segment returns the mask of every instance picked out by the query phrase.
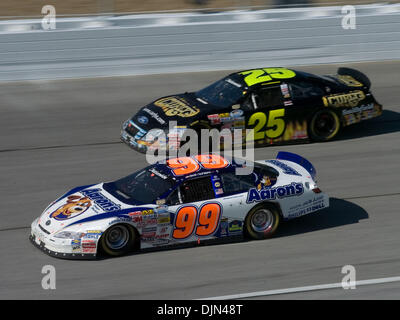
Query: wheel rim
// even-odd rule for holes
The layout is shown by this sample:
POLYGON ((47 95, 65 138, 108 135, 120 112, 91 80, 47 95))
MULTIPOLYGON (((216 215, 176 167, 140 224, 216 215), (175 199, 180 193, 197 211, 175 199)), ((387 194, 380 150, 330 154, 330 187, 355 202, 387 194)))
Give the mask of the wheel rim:
POLYGON ((128 229, 124 226, 115 226, 108 231, 106 237, 106 243, 109 248, 113 250, 118 250, 124 247, 128 243, 129 239, 129 233, 128 229))
POLYGON ((272 226, 274 222, 274 216, 272 212, 266 209, 263 209, 259 210, 252 216, 251 221, 251 225, 253 230, 257 232, 265 232, 269 230, 272 226))
POLYGON ((324 138, 328 137, 334 133, 336 129, 337 125, 335 117, 330 113, 323 112, 315 120, 314 130, 316 134, 320 137, 324 137, 324 138))

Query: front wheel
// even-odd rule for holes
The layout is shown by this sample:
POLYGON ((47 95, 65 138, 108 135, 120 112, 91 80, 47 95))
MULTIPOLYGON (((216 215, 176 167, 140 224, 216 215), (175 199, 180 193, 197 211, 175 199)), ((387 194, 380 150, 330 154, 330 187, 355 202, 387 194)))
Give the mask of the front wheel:
POLYGON ((278 227, 280 221, 280 217, 279 212, 276 207, 270 204, 264 204, 264 205, 253 208, 248 214, 245 220, 245 225, 244 232, 245 230, 245 235, 253 239, 259 240, 264 239, 270 238, 274 234, 278 227))
POLYGON ((333 110, 329 109, 321 109, 315 113, 311 119, 309 126, 309 132, 310 138, 314 141, 320 142, 332 140, 338 133, 340 129, 340 120, 337 114, 333 110))
POLYGON ((136 236, 135 232, 132 227, 122 224, 118 224, 109 228, 102 236, 100 240, 100 245, 102 250, 107 254, 113 256, 119 256, 125 254, 133 249, 136 240, 136 236))

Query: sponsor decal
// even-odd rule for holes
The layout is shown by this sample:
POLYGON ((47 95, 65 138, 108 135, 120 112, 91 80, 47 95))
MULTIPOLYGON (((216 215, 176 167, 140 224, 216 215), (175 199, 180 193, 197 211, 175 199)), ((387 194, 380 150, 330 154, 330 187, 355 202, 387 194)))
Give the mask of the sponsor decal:
POLYGON ((157 227, 155 226, 151 226, 153 227, 148 227, 143 229, 143 234, 148 233, 152 233, 157 231, 157 227))
POLYGON ((355 107, 361 101, 365 99, 365 95, 363 91, 359 90, 358 90, 345 94, 336 94, 328 96, 322 98, 325 106, 340 107, 355 107))
POLYGON ((155 239, 168 239, 170 235, 168 234, 170 233, 167 233, 163 234, 159 234, 155 236, 155 239))
POLYGON ((289 89, 287 84, 281 84, 280 86, 282 94, 284 98, 289 98, 290 96, 289 89))
POLYGON ((143 226, 153 226, 157 225, 158 221, 157 218, 150 218, 152 219, 147 219, 143 220, 142 225, 143 226))
POLYGON ((187 128, 186 126, 175 126, 174 128, 169 131, 167 135, 168 139, 169 147, 174 149, 179 149, 181 142, 181 140, 187 128))
POLYGON ((101 193, 101 189, 90 189, 88 190, 84 190, 80 192, 92 200, 101 208, 105 211, 110 212, 118 210, 122 207, 118 204, 116 204, 106 197, 101 193))
POLYGON ((243 111, 241 109, 237 109, 235 110, 234 110, 230 112, 230 116, 233 118, 237 118, 243 116, 243 111))
POLYGON ((164 226, 160 228, 158 234, 162 235, 167 234, 169 234, 170 229, 170 225, 166 226, 164 226))
POLYGON ((158 207, 154 209, 154 212, 158 214, 160 216, 162 214, 169 214, 168 211, 168 206, 166 205, 159 205, 158 207))
POLYGON ((164 124, 166 123, 158 114, 147 108, 144 108, 143 111, 147 113, 158 122, 163 125, 164 124))
POLYGON ((371 103, 366 105, 361 105, 361 106, 350 109, 346 109, 342 111, 342 114, 345 115, 356 113, 360 113, 366 111, 372 110, 374 109, 374 105, 375 104, 371 103))
POLYGON ((300 176, 302 175, 296 171, 296 170, 282 162, 278 160, 267 160, 266 162, 270 163, 278 167, 283 170, 284 173, 286 174, 300 176))
POLYGON ((133 223, 140 224, 142 223, 142 219, 143 220, 141 211, 137 211, 129 213, 128 212, 128 216, 130 216, 133 223))
POLYGON ((360 119, 356 118, 357 117, 353 114, 347 114, 349 115, 344 115, 344 117, 346 125, 350 125, 356 123, 360 121, 360 119))
MULTIPOLYGON (((244 129, 245 127, 245 118, 243 117, 239 117, 235 119, 233 123, 233 128, 236 129, 244 129)), ((242 133, 240 132, 235 132, 235 133, 237 137, 241 137, 242 133)))
POLYGON ((141 211, 142 215, 145 216, 152 215, 154 214, 154 210, 152 209, 148 209, 150 210, 145 210, 141 211))
POLYGON ((216 125, 221 123, 220 118, 218 114, 211 114, 213 115, 208 115, 207 117, 210 121, 212 125, 216 125))
POLYGON ((96 246, 96 242, 92 240, 85 240, 83 241, 82 242, 82 248, 95 248, 96 246))
POLYGON ((292 183, 292 184, 279 187, 270 188, 259 190, 255 188, 249 189, 246 202, 249 203, 262 201, 267 200, 274 200, 278 198, 280 199, 293 196, 298 196, 304 193, 304 188, 302 183, 292 183))
POLYGON ((161 173, 154 168, 151 168, 149 171, 155 175, 165 180, 166 178, 167 180, 168 176, 161 173))
POLYGON ((81 250, 81 240, 79 239, 75 239, 77 240, 72 240, 71 242, 72 252, 76 252, 81 250))
POLYGON ((134 216, 139 216, 140 215, 141 217, 142 212, 140 211, 136 211, 134 212, 128 213, 128 215, 133 217, 134 216))
POLYGON ((223 114, 219 114, 220 122, 224 123, 225 122, 231 122, 233 120, 229 113, 221 113, 223 114))
POLYGON ((241 233, 242 231, 243 224, 242 221, 236 220, 232 221, 229 224, 228 230, 230 235, 232 234, 241 233))
POLYGON ((344 122, 345 125, 350 125, 354 123, 357 123, 363 120, 367 120, 368 119, 373 118, 381 114, 381 111, 378 105, 373 104, 375 103, 369 103, 371 104, 363 105, 350 109, 346 109, 342 111, 343 117, 345 121, 344 122))
POLYGON ((163 98, 158 100, 153 104, 159 107, 164 111, 165 115, 171 117, 175 116, 182 117, 192 117, 200 112, 201 111, 197 108, 193 106, 189 106, 183 99, 180 99, 176 97, 166 97, 168 98, 163 98))
POLYGON ((67 197, 66 203, 51 213, 49 217, 60 221, 73 218, 78 216, 85 212, 92 204, 88 197, 83 197, 76 195, 72 195, 67 197))
POLYGON ((221 218, 220 227, 220 236, 227 236, 228 234, 228 229, 229 225, 228 224, 228 220, 227 218, 223 218, 222 220, 221 218))
POLYGON ((139 123, 143 124, 147 124, 148 122, 148 118, 145 116, 140 116, 137 118, 139 123))
POLYGON ((120 216, 115 219, 109 222, 108 225, 110 226, 117 223, 124 222, 131 222, 131 218, 126 216, 120 216))
POLYGON ((337 78, 339 81, 347 85, 347 86, 358 87, 362 87, 363 85, 362 83, 356 80, 352 77, 348 75, 338 75, 337 78))
POLYGON ((84 238, 91 239, 96 239, 100 238, 101 234, 102 236, 102 231, 100 230, 88 230, 85 235, 84 238))
POLYGON ((85 253, 94 253, 96 252, 96 248, 97 246, 95 241, 91 240, 85 240, 87 241, 82 241, 82 252, 85 253))
POLYGON ((160 224, 169 224, 171 219, 169 218, 171 217, 168 216, 164 217, 159 217, 157 223, 160 224))
POLYGON ((308 200, 301 204, 299 204, 289 209, 287 219, 290 219, 302 216, 311 213, 311 212, 323 209, 325 206, 324 196, 320 196, 312 199, 308 200))
POLYGON ((156 236, 156 232, 155 231, 151 232, 149 231, 148 233, 147 231, 142 233, 141 238, 144 241, 154 241, 156 236))

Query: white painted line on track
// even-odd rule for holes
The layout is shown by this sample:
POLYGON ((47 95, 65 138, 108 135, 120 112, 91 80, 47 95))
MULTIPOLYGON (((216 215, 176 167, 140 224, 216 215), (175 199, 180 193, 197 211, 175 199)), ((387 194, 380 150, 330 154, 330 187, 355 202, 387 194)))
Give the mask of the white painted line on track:
MULTIPOLYGON (((321 290, 340 288, 343 288, 342 283, 334 283, 330 284, 326 284, 309 286, 290 288, 273 290, 262 291, 247 293, 229 295, 213 297, 198 299, 199 300, 224 300, 239 299, 263 296, 277 295, 294 293, 321 290)), ((356 281, 355 284, 357 286, 369 285, 386 283, 395 282, 400 282, 400 276, 396 277, 381 278, 373 279, 356 281)))

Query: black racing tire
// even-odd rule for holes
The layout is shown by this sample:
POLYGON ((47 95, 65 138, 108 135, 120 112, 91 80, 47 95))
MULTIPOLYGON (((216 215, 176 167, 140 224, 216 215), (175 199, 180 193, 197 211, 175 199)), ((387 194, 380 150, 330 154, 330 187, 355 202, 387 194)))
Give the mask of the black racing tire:
POLYGON ((99 241, 101 250, 107 255, 114 256, 120 256, 125 254, 133 250, 137 241, 137 234, 134 229, 130 225, 126 224, 115 224, 106 230, 102 236, 99 241))
POLYGON ((325 109, 320 109, 314 113, 309 122, 309 135, 312 141, 319 142, 329 141, 335 138, 339 132, 341 128, 341 122, 339 116, 335 111, 330 108, 323 108, 325 109))
POLYGON ((280 216, 279 211, 276 206, 268 203, 256 206, 250 210, 246 217, 244 225, 244 233, 245 237, 253 239, 258 240, 266 239, 272 237, 275 233, 279 225, 280 221, 280 216))

